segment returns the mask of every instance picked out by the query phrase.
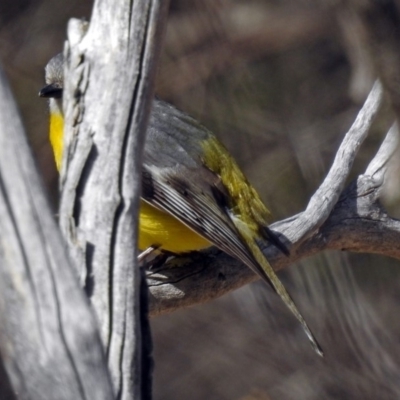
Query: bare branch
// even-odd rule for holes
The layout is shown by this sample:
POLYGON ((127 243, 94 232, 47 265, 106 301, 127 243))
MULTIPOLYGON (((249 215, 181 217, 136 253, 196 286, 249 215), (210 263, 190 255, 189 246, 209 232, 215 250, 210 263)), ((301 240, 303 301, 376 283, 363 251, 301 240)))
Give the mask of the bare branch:
POLYGON ((386 136, 378 152, 368 166, 366 170, 365 174, 378 179, 383 178, 386 172, 387 165, 393 155, 396 151, 398 147, 399 140, 398 135, 399 135, 398 124, 396 123, 392 125, 392 126, 386 136))
POLYGON ((160 0, 141 0, 116 2, 107 0, 95 3, 90 27, 78 20, 69 25, 69 46, 66 51, 66 71, 64 103, 66 125, 65 134, 69 149, 64 157, 67 173, 62 177, 63 189, 60 211, 60 223, 99 322, 102 342, 105 347, 114 389, 120 398, 127 399, 140 398, 148 384, 143 384, 142 357, 142 344, 140 292, 140 271, 136 264, 137 213, 139 202, 142 152, 153 93, 153 83, 168 2, 160 0))
POLYGON ((27 143, 18 113, 4 75, 0 70, 0 280, 0 348, 3 361, 15 391, 20 399, 112 399, 113 395, 109 376, 95 319, 81 290, 67 254, 66 249, 46 198, 27 143))
POLYGON ((290 229, 286 230, 283 234, 294 244, 298 244, 308 237, 326 221, 344 188, 355 158, 360 147, 367 135, 382 102, 383 95, 381 85, 376 83, 370 93, 352 126, 345 136, 344 140, 339 148, 332 166, 327 176, 324 181, 312 197, 305 211, 290 225, 290 229))
MULTIPOLYGON (((400 222, 389 217, 377 202, 382 182, 377 182, 364 174, 344 192, 329 218, 322 226, 317 233, 306 240, 288 257, 282 256, 272 247, 265 248, 265 253, 274 269, 278 270, 286 267, 302 259, 313 255, 325 250, 345 250, 359 252, 375 253, 400 259, 400 222)), ((188 259, 186 264, 173 268, 166 266, 156 271, 148 271, 148 279, 151 296, 151 314, 156 315, 198 303, 206 302, 221 296, 239 287, 258 279, 248 268, 226 255, 215 249, 194 259, 188 259)), ((283 232, 289 228, 293 220, 289 219, 274 224, 270 227, 276 232, 283 232)))
MULTIPOLYGON (((382 102, 382 91, 380 85, 376 84, 358 115, 355 122, 346 135, 327 177, 311 201, 306 212, 273 224, 271 228, 285 237, 293 243, 290 257, 285 257, 272 246, 265 247, 264 251, 274 269, 279 270, 301 259, 327 249, 344 249, 353 251, 379 253, 400 259, 400 222, 387 216, 377 201, 383 181, 379 176, 362 175, 341 194, 345 182, 356 154, 372 123, 382 102), (311 226, 305 215, 316 225, 311 226)), ((208 301, 257 279, 250 270, 228 256, 214 249, 198 257, 187 259, 186 263, 179 259, 179 268, 169 268, 165 266, 155 271, 147 272, 151 296, 151 313, 155 315, 193 304, 208 301)), ((393 153, 395 130, 394 126, 389 132, 381 148, 367 170, 371 174, 380 171, 393 153)))

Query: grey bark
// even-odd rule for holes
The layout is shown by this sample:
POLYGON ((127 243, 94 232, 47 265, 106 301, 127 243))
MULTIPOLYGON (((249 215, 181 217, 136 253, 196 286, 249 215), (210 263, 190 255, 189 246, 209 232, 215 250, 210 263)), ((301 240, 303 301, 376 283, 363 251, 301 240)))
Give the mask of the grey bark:
POLYGON ((136 219, 140 180, 141 153, 153 91, 154 74, 167 7, 167 1, 137 1, 131 2, 96 1, 90 28, 85 22, 71 21, 69 28, 69 41, 66 52, 67 64, 66 108, 67 136, 71 143, 64 162, 64 169, 69 174, 62 176, 63 195, 61 201, 60 223, 69 248, 65 245, 47 202, 25 139, 21 123, 4 76, 0 73, 0 278, 0 335, 0 347, 2 358, 16 396, 22 399, 151 399, 150 360, 151 343, 146 311, 147 293, 143 286, 140 270, 136 265, 136 219), (79 283, 84 283, 92 308, 79 283), (89 84, 89 79, 99 84, 89 84))
POLYGON ((80 287, 52 212, 48 203, 27 143, 21 121, 4 75, 0 72, 0 281, 0 347, 2 359, 17 399, 113 399, 110 377, 106 367, 104 355, 94 316, 80 287))
POLYGON ((64 97, 65 127, 65 143, 69 144, 64 155, 61 179, 62 192, 60 208, 60 225, 69 247, 82 283, 89 297, 97 318, 115 393, 119 399, 150 398, 148 377, 149 373, 143 370, 142 360, 149 360, 142 352, 144 348, 150 348, 148 328, 143 339, 142 323, 146 323, 141 302, 140 294, 141 276, 137 261, 137 213, 139 201, 142 152, 153 93, 153 84, 168 2, 160 0, 137 0, 132 2, 105 1, 96 3, 90 25, 76 20, 70 22, 68 30, 68 42, 64 55, 66 60, 64 97))

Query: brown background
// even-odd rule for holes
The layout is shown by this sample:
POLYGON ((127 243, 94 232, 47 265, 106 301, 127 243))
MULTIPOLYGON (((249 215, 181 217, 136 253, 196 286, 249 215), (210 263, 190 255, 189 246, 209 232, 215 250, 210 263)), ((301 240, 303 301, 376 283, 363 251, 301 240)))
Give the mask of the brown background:
MULTIPOLYGON (((199 119, 216 133, 232 152, 271 209, 276 219, 287 217, 302 210, 325 175, 341 140, 353 120, 372 81, 370 67, 351 45, 351 29, 343 12, 307 1, 172 0, 164 50, 157 81, 157 94, 199 119)), ((324 347, 326 358, 322 361, 314 355, 298 325, 266 286, 257 282, 211 303, 153 319, 155 367, 154 399, 161 399, 348 399, 396 399, 400 398, 398 337, 399 281, 398 262, 376 256, 328 252, 290 267, 281 276, 324 347)), ((68 18, 73 17, 90 17, 91 2, 75 0, 64 2, 49 0, 1 0, 0 5, 0 59, 13 87, 33 150, 54 205, 57 197, 57 176, 47 137, 47 103, 36 96, 43 83, 43 68, 49 58, 62 49, 68 18)), ((361 173, 376 150, 384 132, 385 121, 380 121, 365 143, 354 167, 353 177, 361 173)), ((388 184, 385 200, 393 213, 398 214, 398 178, 388 184)))

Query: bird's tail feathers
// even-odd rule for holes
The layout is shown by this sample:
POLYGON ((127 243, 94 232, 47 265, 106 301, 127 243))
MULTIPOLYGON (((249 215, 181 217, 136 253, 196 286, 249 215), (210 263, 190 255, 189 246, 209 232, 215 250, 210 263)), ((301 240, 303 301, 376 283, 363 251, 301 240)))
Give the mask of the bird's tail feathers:
MULTIPOLYGON (((279 296, 292 313, 301 324, 311 344, 311 345, 318 355, 323 356, 323 351, 302 315, 300 313, 297 307, 291 297, 262 252, 254 237, 244 224, 240 223, 236 219, 235 224, 247 246, 251 254, 254 261, 251 265, 247 261, 246 263, 249 267, 271 285, 274 290, 279 296)), ((276 237, 281 244, 279 240, 273 233, 272 236, 276 237)))

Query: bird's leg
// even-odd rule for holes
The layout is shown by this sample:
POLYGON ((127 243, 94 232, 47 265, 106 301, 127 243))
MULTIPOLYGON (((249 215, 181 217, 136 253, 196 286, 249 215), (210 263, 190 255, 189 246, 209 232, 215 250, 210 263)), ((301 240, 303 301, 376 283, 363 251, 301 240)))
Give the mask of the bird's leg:
POLYGON ((152 245, 138 255, 138 259, 139 263, 143 261, 156 250, 157 250, 159 246, 153 245, 152 245))

